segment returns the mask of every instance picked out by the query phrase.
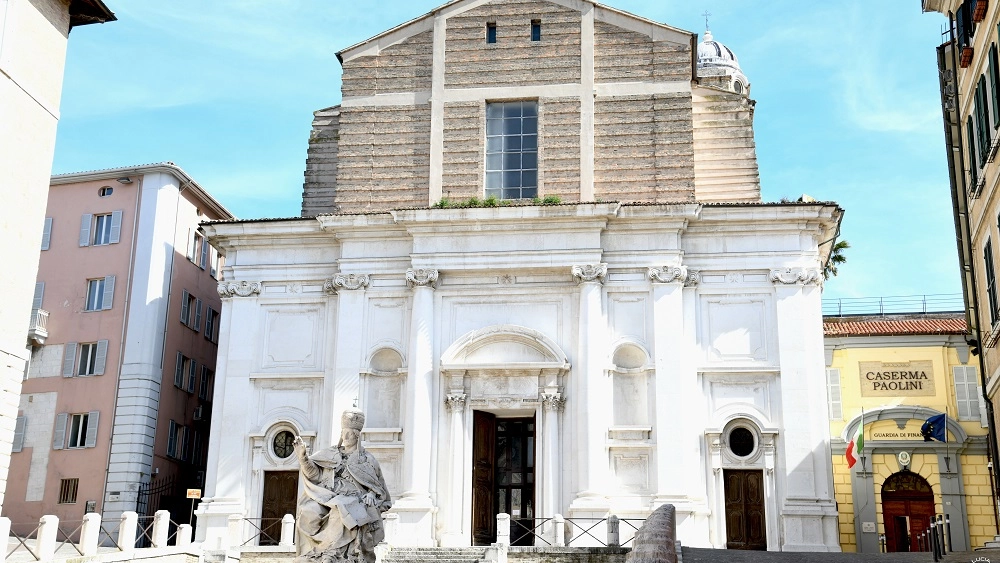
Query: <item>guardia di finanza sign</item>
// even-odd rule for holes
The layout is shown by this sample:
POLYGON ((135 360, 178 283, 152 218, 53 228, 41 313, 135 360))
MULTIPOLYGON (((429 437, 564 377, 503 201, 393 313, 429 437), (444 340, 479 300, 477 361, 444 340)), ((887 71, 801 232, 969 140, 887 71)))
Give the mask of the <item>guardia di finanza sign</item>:
POLYGON ((928 360, 921 361, 897 362, 859 362, 862 396, 872 397, 899 396, 927 396, 935 394, 934 378, 932 362, 928 360))

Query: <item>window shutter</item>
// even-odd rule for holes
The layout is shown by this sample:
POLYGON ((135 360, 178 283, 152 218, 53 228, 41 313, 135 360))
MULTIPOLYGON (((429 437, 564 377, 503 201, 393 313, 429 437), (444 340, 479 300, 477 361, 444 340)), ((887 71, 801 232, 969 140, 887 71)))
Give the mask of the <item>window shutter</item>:
POLYGON ((175 457, 176 451, 176 423, 172 420, 169 421, 168 432, 167 455, 169 457, 175 457))
POLYGON ((192 327, 196 331, 200 330, 201 325, 202 313, 202 301, 199 299, 196 300, 195 315, 195 319, 192 327))
POLYGON ((190 316, 189 297, 189 293, 185 290, 182 291, 181 308, 180 319, 183 324, 188 325, 190 316))
POLYGON ((197 375, 197 365, 196 361, 192 359, 189 364, 189 369, 187 387, 187 391, 194 392, 196 379, 197 375))
POLYGON ((68 417, 68 413, 59 413, 56 418, 53 442, 53 449, 60 450, 65 448, 65 437, 68 417))
POLYGON ((32 308, 35 309, 41 309, 43 301, 44 295, 45 282, 36 282, 34 292, 32 308))
MULTIPOLYGON (((979 411, 979 417, 980 423, 982 428, 988 428, 988 419, 985 401, 981 400, 982 398, 982 388, 977 384, 976 388, 978 405, 979 411)), ((973 367, 973 372, 975 369, 973 367)))
POLYGON ((210 246, 207 239, 202 239, 202 244, 200 260, 200 264, 199 264, 202 269, 205 269, 207 265, 210 246))
POLYGON ((974 192, 978 183, 978 169, 975 156, 976 152, 976 136, 971 113, 967 119, 967 152, 971 186, 969 186, 969 191, 974 192))
POLYGON ((50 248, 51 236, 51 232, 53 219, 50 217, 46 217, 44 221, 43 233, 41 246, 41 250, 47 250, 50 248))
POLYGON ((829 418, 832 420, 840 420, 843 418, 842 409, 841 385, 840 376, 840 370, 836 368, 831 368, 826 370, 829 396, 829 418))
POLYGON ((85 447, 90 448, 95 447, 97 442, 99 417, 100 413, 99 411, 89 411, 88 416, 87 431, 85 440, 85 447))
POLYGON ((117 210, 112 213, 110 239, 109 243, 119 243, 120 239, 121 226, 123 213, 123 210, 117 210))
POLYGON ((183 387, 183 381, 184 371, 183 364, 184 358, 181 352, 177 352, 176 357, 176 361, 174 381, 174 385, 177 387, 183 387))
POLYGON ((956 399, 958 410, 958 419, 963 420, 970 418, 970 405, 968 393, 965 380, 965 367, 958 366, 953 369, 955 384, 956 399))
POLYGON ((108 310, 112 308, 113 302, 115 283, 115 276, 105 276, 105 283, 102 304, 102 310, 108 310))
POLYGON ((187 258, 193 262, 194 262, 197 255, 196 242, 197 244, 197 236, 191 234, 191 229, 189 229, 188 233, 191 244, 188 250, 187 258))
POLYGON ((12 447, 12 452, 18 452, 22 451, 24 442, 26 421, 26 416, 20 416, 15 418, 15 426, 12 447))
POLYGON ((63 368, 62 373, 63 377, 73 377, 74 374, 75 358, 76 351, 78 346, 76 342, 69 342, 64 345, 64 349, 63 368))
POLYGON ((97 343, 97 347, 95 363, 95 370, 94 375, 104 375, 105 371, 108 345, 109 340, 99 340, 97 343))
POLYGON ((90 242, 90 235, 93 218, 92 214, 84 214, 81 218, 81 223, 79 239, 79 246, 82 247, 89 246, 90 242))

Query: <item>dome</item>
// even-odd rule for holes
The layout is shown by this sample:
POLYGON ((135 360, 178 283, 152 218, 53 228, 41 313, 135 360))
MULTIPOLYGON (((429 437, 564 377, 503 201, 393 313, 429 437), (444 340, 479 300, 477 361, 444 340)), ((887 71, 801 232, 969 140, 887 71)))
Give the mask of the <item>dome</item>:
POLYGON ((740 68, 739 62, 733 51, 723 44, 714 40, 711 31, 706 29, 704 38, 697 46, 697 67, 699 77, 727 77, 729 81, 728 89, 743 94, 749 93, 749 81, 740 68))

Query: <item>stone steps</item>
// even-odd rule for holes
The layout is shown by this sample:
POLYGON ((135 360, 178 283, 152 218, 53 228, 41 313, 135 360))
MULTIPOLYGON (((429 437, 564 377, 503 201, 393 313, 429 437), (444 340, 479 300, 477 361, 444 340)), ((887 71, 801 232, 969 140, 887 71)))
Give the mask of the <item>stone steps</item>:
POLYGON ((427 547, 420 548, 408 547, 397 547, 390 549, 383 559, 384 563, 405 562, 421 562, 425 561, 439 563, 477 563, 485 560, 486 547, 463 547, 459 548, 427 547))

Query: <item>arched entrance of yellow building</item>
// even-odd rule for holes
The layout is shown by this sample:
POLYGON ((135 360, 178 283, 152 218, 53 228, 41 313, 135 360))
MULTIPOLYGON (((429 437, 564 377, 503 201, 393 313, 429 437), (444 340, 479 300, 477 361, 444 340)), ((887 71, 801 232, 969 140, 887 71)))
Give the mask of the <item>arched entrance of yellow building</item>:
POLYGON ((931 487, 923 477, 910 471, 902 471, 889 476, 882 487, 882 509, 887 551, 896 552, 917 551, 917 537, 929 527, 929 520, 935 513, 934 497, 931 487))

